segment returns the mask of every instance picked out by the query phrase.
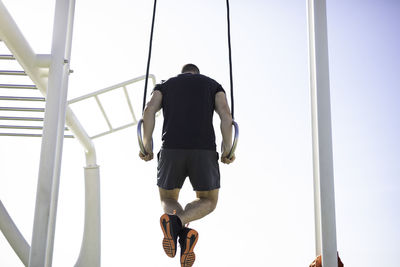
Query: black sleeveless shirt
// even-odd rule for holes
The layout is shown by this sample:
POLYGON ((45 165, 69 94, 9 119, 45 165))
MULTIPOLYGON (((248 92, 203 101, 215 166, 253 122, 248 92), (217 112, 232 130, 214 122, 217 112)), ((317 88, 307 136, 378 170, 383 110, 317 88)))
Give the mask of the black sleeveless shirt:
POLYGON ((217 92, 225 92, 220 84, 214 80, 206 76, 199 74, 184 73, 172 78, 161 84, 157 84, 154 90, 159 90, 162 94, 162 105, 164 120, 162 134, 163 148, 170 149, 197 149, 216 150, 215 138, 215 134, 213 126, 213 117, 215 106, 215 96, 217 92))

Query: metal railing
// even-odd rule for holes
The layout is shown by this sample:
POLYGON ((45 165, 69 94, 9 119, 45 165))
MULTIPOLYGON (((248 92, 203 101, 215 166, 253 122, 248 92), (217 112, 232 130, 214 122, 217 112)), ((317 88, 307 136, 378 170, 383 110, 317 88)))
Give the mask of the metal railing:
POLYGON ((28 85, 12 84, 0 84, 0 88, 9 89, 36 89, 34 90, 38 89, 36 85, 28 85))
MULTIPOLYGON (((93 98, 95 101, 108 127, 108 130, 100 132, 90 137, 92 139, 98 138, 112 133, 118 131, 122 130, 135 125, 139 122, 138 121, 135 115, 133 107, 132 102, 129 96, 127 86, 141 81, 145 80, 146 76, 144 75, 139 77, 102 89, 89 94, 78 97, 68 101, 69 106, 70 105, 86 100, 93 98), (126 105, 128 106, 130 112, 131 118, 130 122, 117 127, 113 126, 106 111, 103 106, 102 102, 100 100, 99 96, 116 90, 123 90, 124 96, 126 101, 126 105)), ((154 75, 149 75, 149 77, 152 81, 154 86, 156 82, 156 79, 154 75)))
POLYGON ((25 71, 15 70, 0 70, 0 75, 10 75, 21 76, 25 76, 27 75, 25 71))
POLYGON ((15 57, 11 54, 12 55, 6 54, 8 55, 2 54, 0 56, 0 60, 15 60, 15 57))
MULTIPOLYGON (((23 121, 34 122, 43 122, 44 120, 43 116, 39 117, 23 116, 3 116, 5 112, 7 115, 11 112, 21 112, 25 114, 30 113, 45 113, 45 107, 28 107, 8 106, 0 105, 0 121, 10 121, 19 122, 23 121)), ((0 136, 29 137, 42 137, 43 126, 12 125, 0 125, 0 129, 4 130, 0 134, 0 136), (8 130, 17 130, 12 132, 8 130)), ((7 103, 8 101, 15 102, 44 102, 47 100, 43 97, 28 96, 0 96, 0 100, 7 103)), ((0 89, 11 89, 16 91, 28 89, 38 89, 35 85, 7 84, 0 84, 0 89)), ((17 76, 25 76, 27 75, 25 71, 17 70, 0 70, 0 75, 17 76)), ((15 60, 14 55, 0 55, 0 60, 15 60)), ((74 138, 74 136, 70 134, 65 134, 64 138, 74 138)), ((69 130, 66 126, 65 131, 69 130)))

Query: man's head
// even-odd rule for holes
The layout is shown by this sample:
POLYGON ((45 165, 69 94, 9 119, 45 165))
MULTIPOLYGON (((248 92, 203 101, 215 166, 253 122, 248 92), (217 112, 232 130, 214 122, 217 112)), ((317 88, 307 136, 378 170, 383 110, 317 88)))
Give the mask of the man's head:
POLYGON ((182 69, 181 73, 185 73, 200 74, 199 68, 196 65, 192 64, 189 63, 189 64, 184 65, 182 69))

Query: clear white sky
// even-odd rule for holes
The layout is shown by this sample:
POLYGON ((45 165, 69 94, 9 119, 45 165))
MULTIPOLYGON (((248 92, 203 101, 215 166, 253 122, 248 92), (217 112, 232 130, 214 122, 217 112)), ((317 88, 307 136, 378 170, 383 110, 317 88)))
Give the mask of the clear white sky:
MULTIPOLYGON (((222 182, 219 205, 213 214, 201 221, 190 224, 200 232, 195 266, 308 266, 314 257, 314 242, 310 104, 308 84, 306 6, 305 1, 252 0, 246 1, 231 0, 232 39, 235 87, 235 116, 242 129, 236 162, 229 166, 221 166, 222 182)), ((399 91, 400 45, 400 2, 393 0, 328 0, 328 22, 336 202, 338 250, 346 266, 359 267, 385 266, 397 267, 400 238, 400 140, 400 95, 399 91)), ((131 128, 95 141, 101 173, 102 215, 102 266, 179 266, 179 260, 166 257, 161 249, 161 233, 158 222, 161 212, 156 184, 156 162, 144 163, 138 159, 135 129, 131 128)), ((77 1, 71 63, 74 73, 70 77, 69 99, 142 75, 145 71, 153 1, 77 1)), ((169 0, 158 3, 151 69, 159 81, 177 74, 184 63, 195 62, 204 74, 214 78, 228 90, 229 84, 225 11, 225 1, 205 0, 199 1, 169 0)), ((0 198, 28 241, 31 237, 40 150, 40 139, 1 137, 0 142, 0 198)), ((77 140, 64 141, 64 150, 53 267, 71 267, 78 257, 83 229, 83 178, 84 154, 77 140)), ((54 1, 2 0, 36 53, 49 53, 51 45, 54 1)), ((18 267, 23 265, 0 233, 0 267, 18 267)), ((76 114, 89 129, 95 129, 98 118, 88 118, 92 111, 79 109, 76 114)), ((183 203, 189 201, 193 195, 187 183, 182 192, 183 203)), ((142 89, 138 87, 131 95, 141 104, 142 89)), ((156 150, 160 147, 159 121, 154 138, 156 150)), ((141 105, 134 108, 140 114, 141 105)))

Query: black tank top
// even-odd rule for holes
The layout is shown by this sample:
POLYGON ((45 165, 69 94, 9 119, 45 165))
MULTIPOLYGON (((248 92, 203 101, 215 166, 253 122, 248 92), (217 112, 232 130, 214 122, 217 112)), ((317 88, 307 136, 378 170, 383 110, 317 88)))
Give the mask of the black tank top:
POLYGON ((159 90, 162 94, 162 104, 164 120, 162 134, 163 148, 170 149, 197 149, 216 150, 215 138, 215 134, 213 126, 213 117, 215 106, 215 94, 220 91, 225 92, 220 84, 214 80, 206 76, 199 74, 184 73, 172 78, 161 84, 156 85, 155 90, 159 90))

